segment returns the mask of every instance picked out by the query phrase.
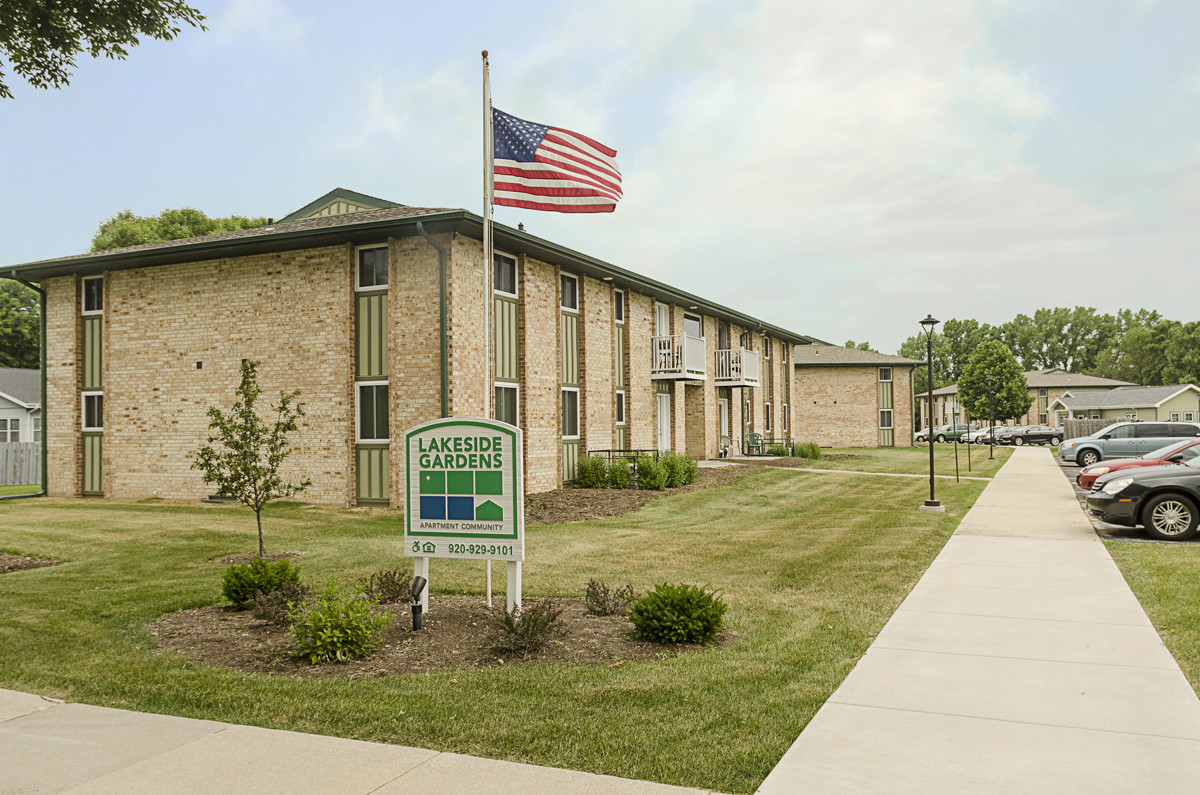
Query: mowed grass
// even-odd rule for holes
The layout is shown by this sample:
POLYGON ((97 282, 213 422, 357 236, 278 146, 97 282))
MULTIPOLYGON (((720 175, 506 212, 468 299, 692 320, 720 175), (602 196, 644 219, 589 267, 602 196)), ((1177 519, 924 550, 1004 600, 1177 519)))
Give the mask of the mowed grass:
POLYGON ((33 484, 31 485, 22 485, 0 486, 0 496, 24 494, 31 494, 39 492, 41 488, 40 484, 33 484))
MULTIPOLYGON (((917 447, 873 448, 844 448, 822 449, 822 458, 809 462, 807 466, 812 468, 863 471, 872 471, 927 475, 929 471, 929 452, 927 444, 917 447), (849 460, 831 460, 825 457, 832 454, 849 454, 857 457, 849 460)), ((969 445, 957 445, 950 443, 934 443, 934 464, 935 474, 941 476, 954 476, 956 463, 955 457, 957 452, 959 476, 990 477, 995 474, 1012 453, 1012 447, 995 447, 994 460, 989 460, 989 450, 987 446, 969 445)))
POLYGON ((1200 546, 1189 544, 1172 545, 1112 542, 1108 540, 1106 547, 1164 642, 1196 691, 1200 695, 1200 546))
MULTIPOLYGON (((709 584, 723 590, 732 641, 714 650, 611 668, 536 664, 375 679, 300 680, 201 668, 171 654, 158 655, 145 626, 161 614, 220 603, 218 555, 255 550, 253 514, 240 507, 38 499, 0 503, 0 550, 65 560, 60 566, 0 575, 0 685, 94 704, 423 747, 740 793, 753 791, 856 662, 932 560, 986 483, 938 481, 946 513, 917 512, 928 490, 924 480, 763 469, 730 484, 661 498, 632 515, 599 522, 528 528, 524 597, 581 596, 590 577, 644 591, 661 581, 709 584)), ((339 510, 288 504, 269 507, 265 521, 267 551, 299 550, 303 579, 318 586, 330 580, 352 581, 384 566, 404 566, 399 513, 374 510, 339 510)), ((436 560, 431 565, 431 593, 484 593, 484 563, 436 560)), ((872 454, 875 468, 907 468, 909 450, 872 454)), ((499 604, 503 599, 503 564, 495 567, 499 604)))

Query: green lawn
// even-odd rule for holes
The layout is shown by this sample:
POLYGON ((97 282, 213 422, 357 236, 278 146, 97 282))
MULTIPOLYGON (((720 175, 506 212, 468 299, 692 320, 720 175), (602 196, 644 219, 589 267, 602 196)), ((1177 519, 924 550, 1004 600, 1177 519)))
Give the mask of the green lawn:
MULTIPOLYGON (((823 457, 810 463, 812 468, 866 471, 879 471, 912 474, 927 474, 929 470, 929 456, 928 445, 917 447, 875 448, 839 448, 822 450, 823 457), (825 457, 831 454, 851 454, 857 457, 849 460, 831 460, 825 457)), ((953 476, 955 472, 955 457, 957 449, 959 476, 991 477, 1012 453, 1013 447, 995 447, 995 459, 989 461, 988 447, 971 445, 968 452, 968 445, 942 444, 934 443, 935 474, 953 476)))
MULTIPOLYGON (((161 614, 220 602, 218 555, 255 550, 253 514, 240 507, 45 499, 18 500, 0 504, 0 550, 63 560, 65 565, 0 575, 0 685, 94 704, 410 745, 734 792, 752 792, 862 654, 939 550, 986 483, 938 481, 946 514, 917 512, 929 486, 922 479, 864 477, 764 468, 732 484, 661 498, 625 518, 527 529, 526 596, 581 596, 589 577, 644 590, 663 580, 722 587, 736 641, 717 650, 609 669, 537 664, 378 679, 301 680, 199 668, 172 655, 156 655, 145 625, 161 614)), ((269 507, 265 521, 268 551, 300 550, 303 577, 317 587, 332 578, 354 580, 384 566, 403 565, 400 514, 377 510, 337 510, 291 504, 269 507)), ((482 562, 432 561, 431 592, 483 593, 482 562)), ((921 450, 863 452, 860 469, 920 470, 921 450)))
POLYGON ((39 492, 41 488, 40 484, 34 484, 30 485, 0 486, 0 496, 19 494, 30 494, 39 492))
POLYGON ((1150 544, 1107 541, 1106 547, 1160 635, 1196 691, 1200 695, 1200 544, 1150 544))

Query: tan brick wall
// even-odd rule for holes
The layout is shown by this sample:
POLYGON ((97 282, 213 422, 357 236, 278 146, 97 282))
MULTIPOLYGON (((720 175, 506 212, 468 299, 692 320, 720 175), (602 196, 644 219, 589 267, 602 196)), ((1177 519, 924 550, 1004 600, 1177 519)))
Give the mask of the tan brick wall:
POLYGON ((580 276, 582 353, 581 362, 581 444, 583 453, 592 450, 611 449, 613 445, 615 422, 615 401, 613 372, 614 350, 614 328, 612 315, 613 293, 611 285, 605 282, 580 276))
POLYGON ((911 377, 911 367, 899 367, 893 366, 893 409, 894 446, 898 447, 911 446, 914 432, 912 417, 913 411, 911 377))
POLYGON ((81 409, 79 396, 81 356, 80 338, 81 332, 77 278, 70 276, 46 280, 42 286, 46 293, 46 343, 47 347, 46 398, 43 427, 47 439, 48 457, 48 493, 52 496, 78 496, 81 488, 81 409))
MULTIPOLYGON (((877 447, 879 443, 878 408, 878 370, 873 367, 802 367, 797 375, 794 439, 801 441, 814 441, 822 446, 845 447, 877 447)), ((894 393, 894 405, 900 404, 894 393)))
POLYGON ((627 392, 627 431, 632 449, 652 449, 656 447, 656 405, 655 382, 650 378, 651 362, 651 339, 653 335, 654 313, 654 299, 629 290, 626 325, 629 338, 629 360, 630 376, 627 392))
POLYGON ((520 410, 526 450, 525 467, 526 492, 533 493, 554 489, 560 485, 561 429, 560 411, 561 367, 559 347, 559 297, 558 268, 521 255, 518 261, 520 308, 520 367, 521 381, 520 410))

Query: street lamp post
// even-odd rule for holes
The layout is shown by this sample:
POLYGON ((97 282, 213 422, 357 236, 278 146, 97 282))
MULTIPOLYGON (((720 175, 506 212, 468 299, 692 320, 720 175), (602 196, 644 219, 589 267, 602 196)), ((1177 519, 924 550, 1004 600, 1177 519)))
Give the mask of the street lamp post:
POLYGON ((944 506, 935 498, 934 456, 933 409, 932 393, 933 389, 932 354, 932 335, 934 328, 940 321, 934 319, 930 314, 920 322, 927 336, 927 352, 928 374, 927 383, 929 402, 929 473, 930 497, 919 509, 925 511, 944 511, 944 506))
POLYGON ((989 439, 989 460, 994 460, 994 384, 995 378, 987 375, 986 380, 988 384, 989 404, 989 420, 990 424, 989 439))

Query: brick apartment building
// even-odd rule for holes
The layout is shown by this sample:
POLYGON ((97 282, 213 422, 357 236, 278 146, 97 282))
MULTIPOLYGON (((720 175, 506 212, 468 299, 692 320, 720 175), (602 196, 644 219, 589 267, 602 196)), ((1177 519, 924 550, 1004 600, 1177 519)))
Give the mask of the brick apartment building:
POLYGON ((794 411, 797 427, 805 429, 804 439, 824 446, 845 447, 886 447, 911 445, 913 437, 912 416, 912 369, 922 363, 903 357, 831 345, 809 345, 795 347, 794 356, 799 391, 794 411))
POLYGON ((287 467, 290 475, 314 480, 304 498, 327 505, 401 504, 403 430, 439 416, 481 416, 487 395, 491 415, 524 429, 526 492, 549 490, 572 478, 579 455, 607 449, 668 449, 708 459, 753 431, 769 438, 804 437, 795 409, 798 381, 788 353, 816 341, 513 228, 495 225, 495 262, 484 268, 481 218, 464 210, 408 207, 340 189, 265 227, 36 262, 10 271, 46 290, 48 492, 52 495, 192 499, 210 492, 190 463, 207 432, 206 407, 230 405, 243 358, 260 360, 264 400, 281 389, 301 389, 305 410, 287 467))

